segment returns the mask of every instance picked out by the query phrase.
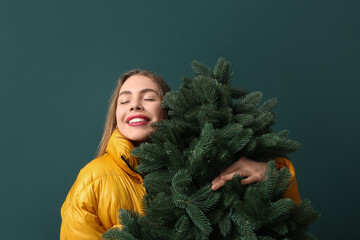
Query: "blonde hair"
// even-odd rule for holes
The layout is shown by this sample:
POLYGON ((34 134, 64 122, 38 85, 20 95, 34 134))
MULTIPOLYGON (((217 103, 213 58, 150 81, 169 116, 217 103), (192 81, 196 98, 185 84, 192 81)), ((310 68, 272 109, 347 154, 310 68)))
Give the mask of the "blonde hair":
POLYGON ((127 72, 121 76, 118 80, 117 85, 112 94, 109 102, 109 106, 106 118, 103 135, 98 147, 97 157, 101 157, 106 151, 107 144, 113 132, 117 128, 116 115, 117 101, 119 94, 120 89, 124 83, 127 79, 134 75, 140 75, 145 76, 153 80, 157 85, 160 91, 160 96, 162 100, 166 93, 170 91, 170 89, 166 82, 158 75, 156 73, 146 70, 133 69, 127 72))

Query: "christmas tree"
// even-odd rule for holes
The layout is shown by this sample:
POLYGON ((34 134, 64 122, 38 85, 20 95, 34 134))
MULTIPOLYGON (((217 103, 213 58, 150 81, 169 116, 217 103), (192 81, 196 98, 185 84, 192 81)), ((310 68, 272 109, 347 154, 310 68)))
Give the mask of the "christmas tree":
POLYGON ((163 107, 168 111, 168 119, 155 124, 157 130, 150 136, 150 141, 141 145, 133 150, 132 154, 141 158, 138 171, 145 173, 144 184, 147 191, 143 201, 144 215, 128 210, 120 210, 119 218, 124 228, 113 228, 103 235, 103 239, 177 239, 181 240, 188 239, 316 239, 306 230, 309 224, 320 216, 311 206, 309 201, 305 200, 299 205, 289 199, 282 197, 291 182, 291 174, 287 168, 278 169, 273 159, 285 156, 299 148, 299 143, 288 138, 288 131, 284 130, 276 133, 271 130, 275 116, 271 109, 277 104, 277 99, 270 99, 261 104, 262 92, 249 92, 242 88, 232 86, 230 82, 233 76, 230 63, 220 58, 213 70, 195 61, 191 64, 196 74, 193 79, 185 78, 178 91, 172 91, 164 96, 163 107), (242 176, 237 176, 218 191, 210 190, 211 181, 242 156, 246 156, 254 160, 269 162, 263 181, 249 185, 241 185, 242 176))

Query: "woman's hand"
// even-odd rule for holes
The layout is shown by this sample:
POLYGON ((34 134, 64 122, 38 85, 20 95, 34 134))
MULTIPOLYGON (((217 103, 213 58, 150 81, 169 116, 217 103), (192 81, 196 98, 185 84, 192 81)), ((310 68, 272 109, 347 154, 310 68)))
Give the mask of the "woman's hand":
POLYGON ((258 182, 262 180, 265 174, 267 166, 267 162, 257 162, 250 159, 246 157, 241 157, 240 159, 229 167, 222 173, 212 181, 212 187, 211 185, 212 190, 217 190, 224 186, 225 182, 230 180, 237 174, 243 177, 247 177, 240 182, 244 185, 253 183, 258 182))

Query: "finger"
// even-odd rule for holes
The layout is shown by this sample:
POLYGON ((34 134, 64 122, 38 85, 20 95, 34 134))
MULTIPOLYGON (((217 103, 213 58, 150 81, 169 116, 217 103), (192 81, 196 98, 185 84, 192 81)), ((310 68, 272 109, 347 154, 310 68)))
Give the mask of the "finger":
POLYGON ((220 180, 216 182, 211 186, 212 191, 213 190, 217 190, 221 188, 225 183, 225 181, 221 180, 220 180))
POLYGON ((222 172, 221 175, 225 175, 230 173, 233 172, 234 172, 239 169, 239 166, 237 162, 233 164, 226 169, 224 169, 226 170, 222 172))
POLYGON ((234 176, 237 175, 244 177, 248 177, 253 175, 253 173, 250 173, 252 172, 245 170, 240 171, 242 172, 238 171, 232 172, 228 174, 224 175, 222 175, 220 176, 222 180, 228 181, 233 179, 234 176))
POLYGON ((241 158, 226 169, 225 170, 225 171, 221 173, 221 175, 225 175, 230 173, 233 172, 243 171, 250 168, 250 170, 254 168, 252 167, 254 163, 255 162, 251 161, 245 157, 241 157, 241 158), (251 164, 249 167, 249 161, 251 164))
POLYGON ((217 181, 221 180, 220 176, 216 177, 214 180, 213 178, 212 184, 216 183, 217 181))
POLYGON ((261 178, 257 176, 251 176, 246 178, 242 180, 241 179, 241 183, 244 185, 246 185, 254 183, 261 181, 261 178))
POLYGON ((221 176, 221 180, 225 181, 229 181, 233 179, 232 178, 237 174, 235 173, 229 173, 231 174, 223 175, 221 176))

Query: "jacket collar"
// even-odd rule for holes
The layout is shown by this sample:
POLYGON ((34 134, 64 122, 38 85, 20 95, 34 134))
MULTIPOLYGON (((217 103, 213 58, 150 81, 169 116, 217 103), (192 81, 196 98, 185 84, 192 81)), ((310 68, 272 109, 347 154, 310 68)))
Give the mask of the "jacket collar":
POLYGON ((131 155, 130 152, 134 147, 134 146, 131 141, 127 139, 122 135, 118 129, 115 129, 110 138, 107 145, 106 151, 123 170, 131 176, 136 178, 142 181, 142 177, 136 170, 139 163, 139 159, 136 157, 131 155))

